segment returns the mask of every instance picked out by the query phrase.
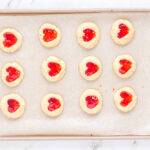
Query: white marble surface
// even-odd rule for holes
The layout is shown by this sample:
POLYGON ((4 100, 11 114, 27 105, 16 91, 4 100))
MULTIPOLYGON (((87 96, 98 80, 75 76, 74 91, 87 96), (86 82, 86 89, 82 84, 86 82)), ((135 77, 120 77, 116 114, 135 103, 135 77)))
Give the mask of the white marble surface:
POLYGON ((137 140, 139 141, 133 140, 110 140, 106 141, 106 140, 101 141, 95 140, 82 140, 84 141, 78 140, 68 140, 62 141, 64 140, 60 140, 56 141, 1 141, 0 144, 0 150, 49 150, 47 149, 56 150, 149 150, 150 144, 150 140, 137 140))
MULTIPOLYGON (((45 150, 49 149, 54 150, 60 150, 58 149, 65 150, 114 150, 149 150, 150 144, 150 140, 98 140, 82 140, 84 141, 78 140, 59 140, 57 141, 53 140, 51 141, 0 141, 0 150, 45 150)), ((9 9, 7 10, 16 9, 67 9, 90 8, 146 8, 150 8, 150 1, 148 0, 0 0, 0 9, 9 9)))
POLYGON ((89 8, 150 8, 150 1, 148 0, 0 0, 0 9, 68 9, 89 8))

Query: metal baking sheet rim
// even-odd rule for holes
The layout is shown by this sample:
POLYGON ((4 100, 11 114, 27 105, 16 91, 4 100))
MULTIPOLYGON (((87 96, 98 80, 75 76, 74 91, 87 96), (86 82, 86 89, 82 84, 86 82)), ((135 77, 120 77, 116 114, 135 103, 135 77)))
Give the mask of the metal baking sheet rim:
MULTIPOLYGON (((28 141, 33 140, 70 140, 118 140, 126 140, 133 139, 131 140, 138 139, 150 139, 150 135, 106 135, 93 136, 75 135, 67 135, 62 136, 50 135, 25 135, 23 136, 0 136, 0 141, 10 141, 20 140, 18 141, 24 140, 28 141)), ((150 9, 82 9, 62 10, 11 10, 3 9, 5 10, 0 10, 0 15, 30 15, 49 14, 68 14, 87 13, 92 13, 115 12, 144 12, 142 13, 150 12, 150 9)))
POLYGON ((23 140, 27 141, 34 140, 36 141, 41 140, 47 141, 45 140, 127 140, 144 139, 150 139, 150 135, 112 135, 104 136, 106 135, 96 136, 86 136, 80 135, 76 136, 72 135, 74 136, 69 135, 71 136, 55 136, 57 135, 52 136, 51 134, 51 136, 45 135, 47 136, 43 135, 35 135, 37 136, 33 135, 34 136, 30 135, 31 136, 6 136, 2 137, 1 135, 0 140, 1 141, 16 141, 20 140, 19 141, 23 140))
POLYGON ((6 9, 0 10, 0 15, 6 15, 4 14, 9 15, 7 14, 12 15, 17 14, 17 15, 21 14, 19 15, 26 14, 24 15, 29 14, 36 14, 34 15, 38 14, 36 15, 41 14, 69 14, 84 13, 98 13, 109 12, 107 13, 112 12, 141 12, 145 13, 146 12, 150 12, 150 9, 106 9, 108 8, 104 9, 98 9, 94 8, 96 9, 70 9, 64 10, 62 9, 58 10, 54 9, 50 10, 32 10, 28 9, 24 10, 15 10, 11 9, 11 10, 6 9))

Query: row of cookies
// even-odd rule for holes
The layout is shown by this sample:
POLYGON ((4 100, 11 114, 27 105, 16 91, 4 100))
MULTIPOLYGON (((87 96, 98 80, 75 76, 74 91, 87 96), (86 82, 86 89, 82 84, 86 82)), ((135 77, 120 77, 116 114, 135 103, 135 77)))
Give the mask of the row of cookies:
MULTIPOLYGON (((137 97, 133 89, 129 87, 125 87, 117 91, 114 97, 115 103, 118 109, 124 112, 126 112, 132 110, 135 106, 137 101, 137 97)), ((118 56, 115 60, 113 64, 113 66, 114 70, 119 77, 124 78, 128 78, 135 72, 136 68, 136 63, 134 59, 131 56, 127 55, 121 55, 123 56, 118 56)), ((134 29, 132 25, 127 21, 123 22, 125 23, 120 23, 118 24, 117 22, 113 24, 114 28, 115 29, 111 31, 111 34, 113 39, 117 44, 119 41, 120 45, 128 44, 126 43, 130 42, 134 35, 134 29), (118 36, 116 37, 114 36, 115 32, 116 32, 118 36), (123 42, 122 40, 119 40, 123 38, 123 42), (126 25, 127 23, 127 27, 126 25)))
MULTIPOLYGON (((87 22, 82 24, 77 28, 77 39, 79 44, 83 47, 87 49, 90 49, 96 46, 99 40, 100 36, 100 31, 98 27, 95 23, 91 22, 87 22)), ((134 35, 134 28, 132 24, 132 23, 125 19, 119 19, 114 22, 111 29, 111 36, 115 43, 119 44, 120 45, 125 45, 131 41, 134 35)), ((0 34, 0 48, 4 51, 8 53, 11 53, 16 51, 21 47, 22 43, 22 36, 20 32, 12 28, 5 28, 0 34)), ((57 46, 60 42, 61 38, 61 33, 60 29, 56 26, 52 24, 48 23, 47 23, 43 25, 42 25, 39 31, 39 38, 41 42, 45 47, 49 48, 57 46)))
MULTIPOLYGON (((19 95, 15 93, 11 93, 11 94, 6 95, 1 99, 0 104, 0 108, 2 112, 6 117, 14 119, 20 118, 24 113, 26 104, 23 98, 19 95)), ((88 114, 93 115, 99 113, 101 110, 103 105, 103 101, 101 95, 99 91, 94 89, 88 89, 84 91, 80 97, 80 106, 82 110, 88 114)), ((114 96, 114 100, 115 104, 118 109, 119 110, 123 112, 128 112, 132 110, 135 106, 136 105, 137 97, 135 91, 130 87, 124 87, 117 90, 117 91, 114 96)), ((64 101, 62 96, 58 94, 53 93, 49 93, 42 98, 41 103, 41 108, 42 110, 47 116, 52 117, 56 117, 60 115, 63 111, 64 107, 64 101)))
MULTIPOLYGON (((66 71, 66 67, 65 63, 62 59, 55 56, 50 56, 42 62, 42 73, 45 78, 49 81, 51 82, 55 82, 59 80, 64 76, 66 71)), ((79 66, 80 73, 83 78, 87 80, 96 80, 101 74, 102 70, 102 66, 101 62, 97 57, 93 56, 87 56, 82 59, 79 66)), ((22 80, 24 76, 24 71, 22 66, 16 62, 9 62, 4 65, 2 69, 2 81, 7 85, 10 87, 16 87, 22 80)), ((132 56, 128 55, 121 55, 116 58, 113 63, 113 67, 114 71, 119 77, 124 78, 128 78, 135 72, 136 68, 136 63, 132 56)))

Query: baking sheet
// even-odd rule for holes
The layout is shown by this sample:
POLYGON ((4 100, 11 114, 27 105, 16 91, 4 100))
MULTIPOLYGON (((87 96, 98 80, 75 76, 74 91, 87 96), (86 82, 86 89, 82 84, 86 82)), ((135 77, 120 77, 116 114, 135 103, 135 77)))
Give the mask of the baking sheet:
POLYGON ((150 80, 149 76, 150 60, 150 37, 150 13, 147 12, 143 13, 126 13, 128 12, 120 13, 104 13, 61 14, 28 15, 0 16, 0 30, 6 27, 13 27, 19 30, 22 34, 24 39, 22 47, 18 52, 11 54, 6 54, 0 50, 0 69, 7 61, 17 61, 24 67, 25 75, 22 83, 17 88, 9 88, 0 81, 0 97, 11 92, 15 92, 23 96, 26 101, 27 105, 25 113, 23 117, 17 120, 12 120, 8 119, 0 112, 0 136, 23 135, 102 135, 150 135, 150 123, 149 119, 150 113, 149 107, 150 103, 149 98, 150 80), (98 25, 101 31, 100 43, 92 50, 88 51, 79 46, 76 40, 76 28, 84 21, 93 21, 98 25), (66 62, 67 68, 67 73, 63 79, 56 83, 50 83, 44 79, 41 73, 41 65, 43 60, 50 55, 55 55, 62 58, 66 62), (135 30, 135 36, 131 43, 123 47, 118 46, 114 44, 110 36, 110 31, 111 25, 117 18, 127 18, 134 24, 135 30), (128 85, 134 88, 138 97, 138 102, 136 108, 131 112, 125 114, 118 111, 115 107, 113 100, 113 88, 115 89, 128 85), (79 98, 81 93, 88 88, 97 88, 102 94, 104 104, 102 110, 98 115, 90 116, 81 111, 79 104, 79 98), (100 78, 96 81, 88 82, 80 77, 78 66, 82 58, 91 55, 97 56, 101 60, 103 67, 103 72, 100 78), (40 105, 41 98, 49 92, 53 92, 60 93, 64 98, 65 103, 63 114, 57 118, 49 118, 42 113, 40 105), (137 69, 135 74, 129 79, 119 79, 114 73, 112 69, 112 63, 114 58, 119 55, 125 53, 131 54, 137 62, 137 69), (38 36, 38 31, 41 25, 46 22, 50 22, 58 25, 62 33, 62 40, 59 46, 51 49, 44 48, 40 43, 38 36))

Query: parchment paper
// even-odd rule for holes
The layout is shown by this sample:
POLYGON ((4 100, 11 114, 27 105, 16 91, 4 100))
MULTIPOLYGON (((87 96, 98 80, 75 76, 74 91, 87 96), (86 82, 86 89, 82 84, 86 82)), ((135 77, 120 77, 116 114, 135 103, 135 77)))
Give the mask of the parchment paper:
POLYGON ((150 134, 150 13, 101 13, 89 14, 84 14, 63 14, 41 15, 32 15, 0 16, 0 31, 6 27, 13 27, 19 30, 23 36, 23 44, 20 50, 12 54, 7 54, 0 50, 0 69, 6 62, 13 61, 17 61, 23 66, 25 73, 23 81, 17 88, 9 88, 0 80, 0 97, 11 92, 15 92, 21 95, 25 99, 27 106, 23 117, 17 120, 12 120, 8 119, 0 112, 0 136, 9 135, 127 135, 131 134, 136 135, 146 135, 150 134), (101 32, 100 41, 94 49, 88 51, 78 45, 76 38, 76 28, 84 21, 94 21, 99 27, 101 32), (44 79, 41 73, 41 65, 44 59, 51 55, 55 55, 62 58, 66 62, 67 70, 65 77, 57 83, 50 83, 44 79), (132 22, 135 28, 135 36, 131 43, 122 47, 115 44, 110 37, 110 29, 113 22, 119 18, 127 18, 132 22), (87 115, 80 109, 79 102, 79 98, 82 92, 88 88, 94 88, 99 90, 102 94, 104 106, 102 110, 98 115, 92 116, 87 115), (114 104, 113 97, 114 93, 112 88, 116 89, 128 85, 133 87, 138 97, 138 101, 135 109, 128 113, 122 113, 117 110, 114 104), (101 77, 95 81, 89 82, 81 78, 78 70, 78 66, 82 58, 90 55, 96 56, 101 60, 103 67, 103 71, 101 77), (63 114, 57 118, 49 118, 41 111, 40 102, 42 97, 49 92, 53 92, 60 93, 64 98, 65 104, 63 114), (56 24, 60 29, 62 33, 62 39, 60 45, 52 49, 48 49, 42 46, 38 37, 38 31, 41 25, 46 22, 50 22, 56 24), (112 63, 115 57, 121 54, 127 54, 125 53, 131 54, 137 62, 137 69, 134 75, 128 79, 121 79, 115 75, 112 69, 112 63))

